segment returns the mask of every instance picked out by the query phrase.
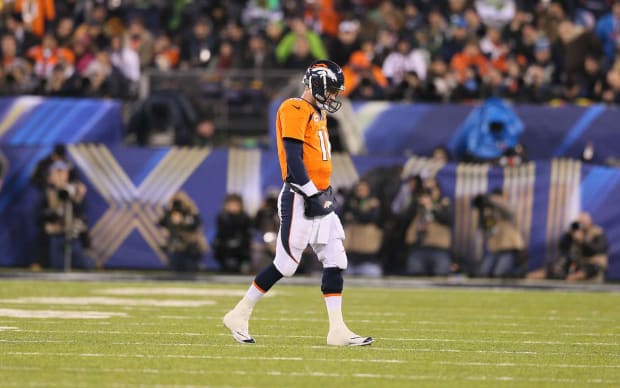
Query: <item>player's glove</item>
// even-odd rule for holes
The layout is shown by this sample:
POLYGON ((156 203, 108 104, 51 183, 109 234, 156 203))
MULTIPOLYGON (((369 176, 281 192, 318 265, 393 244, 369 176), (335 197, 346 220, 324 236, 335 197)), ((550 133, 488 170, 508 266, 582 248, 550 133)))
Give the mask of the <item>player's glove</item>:
POLYGON ((323 216, 327 215, 334 211, 334 205, 332 199, 331 190, 327 189, 329 190, 321 192, 305 198, 304 201, 305 210, 304 213, 307 218, 311 218, 323 216))

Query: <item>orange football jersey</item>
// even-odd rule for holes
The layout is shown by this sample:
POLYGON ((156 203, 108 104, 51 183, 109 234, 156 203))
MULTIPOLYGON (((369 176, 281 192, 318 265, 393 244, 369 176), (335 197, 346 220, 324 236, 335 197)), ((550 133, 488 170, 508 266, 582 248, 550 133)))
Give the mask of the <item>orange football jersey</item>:
POLYGON ((291 98, 284 101, 280 106, 277 113, 276 122, 277 143, 278 153, 283 180, 286 180, 288 173, 285 150, 282 138, 291 138, 303 141, 303 161, 309 178, 320 191, 329 188, 332 168, 331 155, 331 147, 326 122, 327 122, 325 110, 320 111, 307 101, 300 98, 291 98))

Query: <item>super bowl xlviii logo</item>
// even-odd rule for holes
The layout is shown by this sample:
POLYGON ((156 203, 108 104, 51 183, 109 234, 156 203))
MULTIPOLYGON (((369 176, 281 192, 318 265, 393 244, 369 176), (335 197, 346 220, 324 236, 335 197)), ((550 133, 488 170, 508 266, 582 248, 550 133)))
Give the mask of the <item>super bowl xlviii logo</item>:
POLYGON ((105 213, 100 217, 91 229, 91 247, 93 257, 100 267, 109 259, 134 229, 137 229, 147 243, 164 263, 168 260, 160 248, 165 243, 165 236, 157 226, 158 221, 168 200, 174 195, 208 155, 209 149, 172 148, 142 182, 136 187, 110 152, 108 148, 102 145, 75 145, 68 148, 79 169, 89 180, 97 191, 102 196, 109 206, 105 213))

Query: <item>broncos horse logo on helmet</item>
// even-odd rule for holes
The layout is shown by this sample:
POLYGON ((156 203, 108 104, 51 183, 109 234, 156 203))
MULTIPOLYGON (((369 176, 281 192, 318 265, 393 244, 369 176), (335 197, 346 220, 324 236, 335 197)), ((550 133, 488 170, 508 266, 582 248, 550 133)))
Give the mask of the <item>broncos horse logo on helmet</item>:
POLYGON ((308 87, 319 106, 331 113, 335 113, 342 106, 342 102, 335 100, 339 93, 344 91, 344 77, 343 72, 340 66, 334 62, 329 60, 319 60, 312 63, 307 69, 303 79, 303 84, 308 87))

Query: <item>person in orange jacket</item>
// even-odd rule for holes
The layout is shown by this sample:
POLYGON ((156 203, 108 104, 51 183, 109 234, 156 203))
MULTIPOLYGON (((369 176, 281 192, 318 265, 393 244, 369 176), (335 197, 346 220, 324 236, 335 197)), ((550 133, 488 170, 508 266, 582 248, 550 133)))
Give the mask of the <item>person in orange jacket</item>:
POLYGON ((484 77, 487 73, 489 68, 489 61, 481 52, 477 41, 471 40, 466 43, 463 51, 453 56, 450 65, 451 68, 459 73, 460 81, 463 82, 466 78, 467 72, 470 67, 474 67, 477 69, 477 73, 484 77))
POLYGON ((25 26, 29 27, 33 34, 41 38, 44 36, 45 32, 46 23, 54 21, 56 16, 55 11, 54 0, 15 0, 15 5, 14 7, 15 11, 22 14, 23 21, 25 26))
POLYGON ((388 81, 379 66, 373 64, 366 54, 363 51, 359 50, 353 53, 349 59, 349 61, 343 68, 345 89, 343 93, 347 97, 355 91, 364 79, 369 79, 381 88, 384 89, 388 86, 388 81))

